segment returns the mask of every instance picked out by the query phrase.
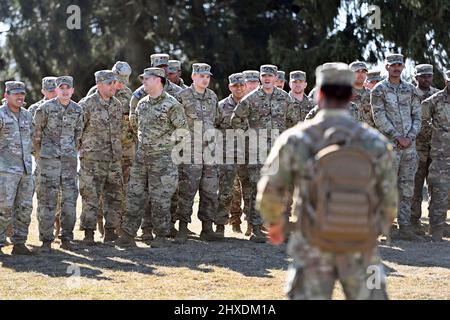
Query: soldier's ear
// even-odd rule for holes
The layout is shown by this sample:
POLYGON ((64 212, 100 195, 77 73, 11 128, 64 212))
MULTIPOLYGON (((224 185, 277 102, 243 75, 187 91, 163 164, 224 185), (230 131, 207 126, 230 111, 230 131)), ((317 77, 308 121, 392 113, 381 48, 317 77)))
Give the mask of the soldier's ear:
POLYGON ((389 67, 388 63, 387 65, 386 63, 385 66, 386 71, 388 71, 389 67))

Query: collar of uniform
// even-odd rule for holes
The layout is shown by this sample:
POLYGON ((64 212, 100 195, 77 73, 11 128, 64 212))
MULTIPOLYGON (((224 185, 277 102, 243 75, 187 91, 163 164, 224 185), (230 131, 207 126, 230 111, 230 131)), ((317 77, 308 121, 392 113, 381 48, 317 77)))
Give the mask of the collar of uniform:
POLYGON ((198 93, 195 89, 193 84, 191 84, 190 88, 191 88, 193 95, 196 99, 203 100, 209 98, 210 98, 210 94, 207 88, 206 88, 204 93, 198 93))
MULTIPOLYGON (((400 77, 400 82, 398 88, 399 89, 403 88, 405 87, 407 83, 403 80, 400 77)), ((384 80, 387 86, 388 86, 392 89, 395 89, 394 85, 390 83, 389 79, 388 78, 384 80)))
POLYGON ((269 94, 265 93, 262 86, 259 86, 259 87, 256 92, 257 92, 257 94, 261 97, 273 95, 276 95, 280 93, 281 91, 281 89, 279 89, 276 87, 274 87, 274 89, 272 93, 273 94, 269 94))
MULTIPOLYGON (((14 115, 7 102, 5 102, 4 105, 6 109, 6 111, 9 115, 11 117, 16 120, 17 120, 16 116, 14 115)), ((22 113, 22 109, 26 110, 24 108, 20 107, 19 110, 19 114, 22 113)))
POLYGON ((110 103, 113 98, 112 96, 109 101, 105 101, 100 95, 98 91, 98 90, 93 94, 100 103, 101 105, 106 106, 106 107, 110 105, 110 103))
POLYGON ((344 116, 349 117, 351 117, 349 112, 348 109, 319 109, 319 112, 318 112, 316 117, 325 118, 340 117, 344 116))
POLYGON ((291 91, 288 93, 289 95, 294 101, 302 103, 305 102, 309 101, 309 97, 304 93, 303 95, 303 99, 304 100, 300 101, 293 95, 292 91, 291 91))
POLYGON ((167 95, 167 94, 164 90, 158 97, 154 98, 153 98, 149 95, 147 96, 148 98, 149 103, 152 104, 156 104, 163 100, 167 95))
POLYGON ((233 96, 234 95, 230 94, 227 99, 228 99, 228 103, 231 105, 236 106, 237 104, 233 98, 233 96))

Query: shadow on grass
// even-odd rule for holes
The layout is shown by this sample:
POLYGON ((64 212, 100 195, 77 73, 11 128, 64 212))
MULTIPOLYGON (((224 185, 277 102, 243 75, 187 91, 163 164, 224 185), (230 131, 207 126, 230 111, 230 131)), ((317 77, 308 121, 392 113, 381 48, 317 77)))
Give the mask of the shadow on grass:
MULTIPOLYGON (((78 242, 76 251, 72 252, 55 249, 50 253, 42 253, 35 247, 36 254, 32 256, 10 256, 6 258, 1 258, 3 268, 7 268, 19 272, 36 272, 52 277, 70 277, 73 273, 69 268, 74 265, 79 266, 81 276, 98 280, 111 280, 111 278, 104 275, 105 271, 117 271, 132 272, 149 275, 165 276, 159 272, 154 272, 157 267, 187 268, 192 270, 206 273, 219 272, 216 268, 221 268, 236 272, 248 277, 264 277, 271 278, 271 270, 286 270, 288 265, 285 245, 278 247, 267 244, 257 244, 246 240, 234 238, 227 238, 223 241, 215 242, 204 242, 193 236, 184 244, 177 244, 164 248, 151 248, 140 243, 138 248, 123 250, 99 243, 98 245, 90 247, 85 246, 78 242)), ((52 246, 58 248, 58 244, 52 246)))

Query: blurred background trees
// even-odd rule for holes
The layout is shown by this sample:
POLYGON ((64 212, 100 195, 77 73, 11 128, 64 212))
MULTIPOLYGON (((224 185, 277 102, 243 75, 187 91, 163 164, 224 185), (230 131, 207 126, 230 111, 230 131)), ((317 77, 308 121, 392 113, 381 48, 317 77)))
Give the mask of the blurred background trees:
POLYGON ((293 70, 304 70, 308 73, 309 90, 314 86, 314 71, 316 66, 328 61, 350 62, 359 59, 375 65, 390 51, 402 53, 414 63, 432 63, 436 69, 436 86, 442 86, 443 80, 439 72, 449 66, 448 55, 450 48, 450 2, 443 0, 426 1, 416 0, 340 0, 315 1, 311 0, 169 0, 135 1, 103 0, 0 0, 0 78, 2 82, 15 78, 24 80, 30 90, 29 103, 40 99, 41 78, 48 75, 71 75, 75 77, 76 95, 75 100, 81 99, 94 83, 93 73, 97 70, 109 68, 118 60, 127 61, 133 68, 131 89, 139 85, 138 76, 150 63, 150 53, 167 53, 183 62, 183 78, 190 84, 190 65, 195 62, 205 62, 211 64, 214 77, 211 85, 221 98, 227 95, 227 78, 229 74, 247 69, 258 69, 261 64, 272 63, 288 73, 293 70), (72 4, 81 8, 81 29, 68 30, 66 23, 69 16, 67 9, 72 4), (367 25, 370 14, 369 5, 377 5, 380 9, 381 29, 370 29, 367 25))

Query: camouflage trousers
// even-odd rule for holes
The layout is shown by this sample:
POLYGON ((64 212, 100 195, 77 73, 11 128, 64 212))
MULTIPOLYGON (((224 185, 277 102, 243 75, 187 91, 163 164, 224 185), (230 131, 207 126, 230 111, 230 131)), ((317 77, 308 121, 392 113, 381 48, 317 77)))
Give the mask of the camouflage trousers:
POLYGON ((394 151, 395 159, 395 165, 397 169, 398 176, 399 206, 398 205, 397 220, 399 226, 407 226, 411 224, 411 212, 412 200, 414 192, 414 181, 418 163, 418 156, 414 145, 405 150, 401 150, 395 146, 394 151))
MULTIPOLYGON (((143 219, 142 217, 141 228, 142 230, 147 229, 153 229, 152 216, 152 210, 151 203, 149 202, 148 201, 144 208, 143 219)), ((178 196, 178 185, 177 183, 177 187, 172 196, 171 200, 170 211, 171 221, 171 225, 172 225, 176 222, 175 217, 176 212, 177 208, 178 196)), ((177 174, 178 177, 178 168, 176 168, 177 174)))
POLYGON ((82 205, 81 228, 84 230, 95 230, 99 211, 100 199, 103 199, 103 208, 105 220, 105 229, 119 227, 121 211, 122 211, 123 191, 123 181, 121 161, 98 161, 86 159, 81 159, 81 165, 79 178, 80 188, 80 193, 82 197, 82 205))
POLYGON ((191 164, 181 164, 179 167, 179 184, 177 210, 175 216, 175 220, 179 220, 190 224, 193 210, 193 201, 198 190, 200 198, 198 213, 198 218, 203 222, 214 222, 218 203, 218 180, 217 167, 213 165, 191 164))
POLYGON ((428 180, 429 168, 431 163, 430 150, 425 146, 420 146, 417 150, 418 156, 419 158, 417 171, 415 176, 414 185, 414 193, 412 202, 411 213, 411 221, 417 223, 418 223, 422 215, 423 189, 425 180, 427 180, 427 187, 429 196, 431 195, 430 184, 428 180))
POLYGON ((128 186, 127 197, 127 210, 122 225, 122 230, 134 237, 139 229, 144 211, 142 210, 148 202, 151 213, 151 224, 156 235, 161 236, 167 236, 170 231, 171 213, 170 215, 171 200, 173 195, 176 190, 178 181, 178 174, 176 165, 172 163, 171 154, 162 154, 148 159, 147 164, 136 162, 131 169, 130 181, 128 186))
POLYGON ((259 213, 255 208, 256 200, 257 188, 257 184, 260 178, 262 165, 247 165, 246 168, 247 173, 241 180, 242 190, 244 201, 244 213, 249 224, 256 226, 259 226, 263 224, 262 218, 259 213))
POLYGON ((233 190, 231 203, 229 212, 230 212, 229 224, 235 225, 236 224, 241 224, 241 218, 243 214, 242 205, 242 197, 243 199, 242 191, 241 178, 239 178, 239 171, 238 169, 238 174, 235 178, 233 185, 233 190))
POLYGON ((450 159, 433 159, 430 168, 429 179, 431 187, 429 214, 430 226, 439 226, 444 224, 447 216, 447 210, 450 206, 450 159))
MULTIPOLYGON (((228 223, 233 224, 240 223, 240 214, 230 218, 231 206, 235 194, 238 193, 237 197, 241 197, 240 192, 240 178, 242 179, 246 174, 245 166, 233 164, 223 164, 218 166, 219 176, 219 193, 217 214, 214 223, 224 225, 228 223)), ((235 201, 239 201, 239 211, 234 208, 234 212, 241 211, 240 205, 241 199, 235 201)))
POLYGON ((285 291, 289 299, 294 300, 327 300, 331 299, 335 284, 338 280, 342 286, 345 295, 348 300, 384 300, 388 298, 386 290, 385 275, 382 263, 376 252, 376 247, 371 254, 356 253, 340 254, 328 252, 324 252, 316 247, 310 246, 304 238, 298 232, 292 234, 289 242, 288 251, 293 259, 293 262, 289 269, 285 291))
POLYGON ((4 246, 6 242, 6 236, 8 227, 12 224, 13 230, 13 235, 11 239, 12 243, 17 244, 22 244, 26 242, 28 234, 28 229, 31 221, 32 205, 32 201, 34 190, 34 184, 32 174, 28 175, 23 173, 12 173, 0 172, 0 247, 4 246))
POLYGON ((40 164, 39 185, 37 193, 38 205, 37 215, 39 227, 39 239, 42 241, 54 241, 54 225, 59 206, 61 209, 60 213, 61 229, 61 238, 67 240, 73 240, 73 232, 76 221, 76 204, 78 196, 77 175, 77 158, 67 157, 59 158, 42 158, 39 160, 40 164))

